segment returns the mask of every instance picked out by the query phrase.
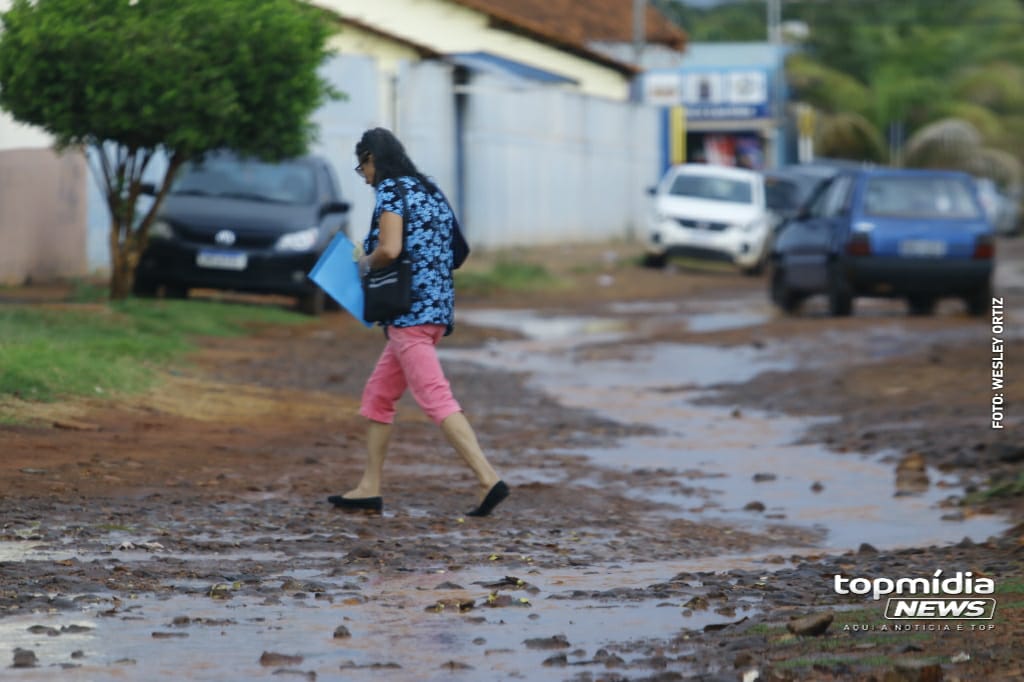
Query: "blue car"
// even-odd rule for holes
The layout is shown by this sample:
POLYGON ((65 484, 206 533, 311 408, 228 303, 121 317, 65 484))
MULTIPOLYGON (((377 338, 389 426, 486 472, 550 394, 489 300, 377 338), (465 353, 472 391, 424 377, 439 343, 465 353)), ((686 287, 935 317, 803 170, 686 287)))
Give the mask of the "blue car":
POLYGON ((816 294, 827 295, 829 312, 836 317, 850 315, 857 297, 905 298, 911 314, 930 315, 941 297, 961 297, 970 315, 983 316, 989 311, 994 263, 994 230, 981 205, 974 180, 967 174, 951 171, 869 168, 841 171, 818 190, 796 217, 786 222, 778 232, 770 258, 770 295, 775 304, 788 313, 796 313, 805 299, 816 294))

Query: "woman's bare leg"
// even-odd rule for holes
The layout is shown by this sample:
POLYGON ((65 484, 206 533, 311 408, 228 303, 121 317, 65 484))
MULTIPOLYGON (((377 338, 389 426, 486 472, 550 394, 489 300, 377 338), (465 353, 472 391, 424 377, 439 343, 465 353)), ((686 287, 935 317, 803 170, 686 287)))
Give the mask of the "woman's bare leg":
POLYGON ((482 451, 474 431, 468 420, 462 412, 455 412, 443 420, 440 425, 444 436, 478 478, 480 490, 479 496, 482 500, 487 493, 500 479, 482 451))
POLYGON ((370 420, 367 432, 367 457, 364 472, 360 482, 357 487, 342 496, 351 499, 359 498, 376 497, 381 495, 381 485, 383 464, 387 453, 393 425, 370 420))

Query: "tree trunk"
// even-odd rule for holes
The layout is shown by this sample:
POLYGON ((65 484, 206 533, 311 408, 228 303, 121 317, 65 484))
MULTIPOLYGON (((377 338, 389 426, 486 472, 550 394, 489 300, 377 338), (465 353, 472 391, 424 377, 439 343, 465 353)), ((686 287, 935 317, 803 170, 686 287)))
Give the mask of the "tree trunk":
POLYGON ((133 286, 134 268, 129 266, 128 252, 131 239, 122 241, 118 236, 122 229, 117 218, 113 218, 110 229, 110 238, 109 242, 111 263, 110 284, 110 300, 124 300, 130 295, 133 286))
MULTIPOLYGON (((109 236, 109 245, 111 266, 109 292, 111 300, 123 300, 133 293, 134 287, 135 271, 147 242, 149 226, 153 221, 177 171, 186 160, 185 156, 177 153, 172 155, 162 183, 150 208, 136 226, 136 202, 141 192, 141 179, 152 154, 147 152, 139 164, 130 164, 127 171, 123 160, 112 172, 105 163, 101 168, 106 194, 106 198, 111 217, 109 236)), ((123 158, 134 158, 138 150, 132 149, 123 158)))
POLYGON ((133 292, 135 268, 141 255, 139 247, 140 241, 135 229, 135 202, 138 195, 137 180, 131 176, 125 180, 123 166, 118 171, 116 184, 108 187, 108 195, 107 199, 111 214, 110 244, 111 254, 111 269, 110 296, 111 300, 124 300, 133 292), (125 198, 125 186, 130 190, 125 198))

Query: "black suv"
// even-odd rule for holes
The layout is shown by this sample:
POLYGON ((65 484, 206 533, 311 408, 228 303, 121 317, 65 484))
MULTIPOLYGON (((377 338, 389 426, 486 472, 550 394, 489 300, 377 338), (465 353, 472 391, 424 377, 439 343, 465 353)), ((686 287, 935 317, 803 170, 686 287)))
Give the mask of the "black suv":
POLYGON ((324 291, 306 277, 337 231, 347 232, 349 204, 342 200, 335 174, 327 160, 312 155, 271 164, 221 153, 187 165, 180 170, 149 233, 149 242, 136 269, 134 290, 137 296, 155 296, 162 287, 167 297, 185 298, 190 288, 208 288, 246 292, 297 296, 300 310, 313 316, 322 313, 326 302, 324 291))

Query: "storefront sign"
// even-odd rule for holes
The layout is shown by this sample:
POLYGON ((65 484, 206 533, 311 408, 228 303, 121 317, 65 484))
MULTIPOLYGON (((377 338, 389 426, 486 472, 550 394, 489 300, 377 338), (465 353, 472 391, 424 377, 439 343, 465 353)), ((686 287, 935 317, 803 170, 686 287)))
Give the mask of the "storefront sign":
POLYGON ((689 118, 693 120, 720 119, 745 119, 766 117, 769 113, 769 99, 768 76, 766 72, 761 70, 743 70, 741 71, 713 71, 684 73, 682 77, 683 83, 683 103, 687 108, 689 118))
POLYGON ((662 106, 685 105, 688 120, 736 120, 766 118, 770 116, 770 92, 768 71, 755 69, 729 70, 715 70, 650 72, 644 77, 644 98, 647 103, 662 106))

